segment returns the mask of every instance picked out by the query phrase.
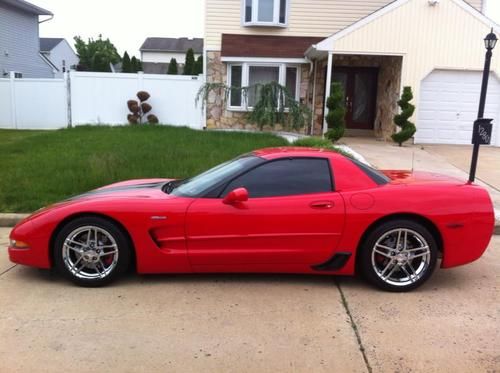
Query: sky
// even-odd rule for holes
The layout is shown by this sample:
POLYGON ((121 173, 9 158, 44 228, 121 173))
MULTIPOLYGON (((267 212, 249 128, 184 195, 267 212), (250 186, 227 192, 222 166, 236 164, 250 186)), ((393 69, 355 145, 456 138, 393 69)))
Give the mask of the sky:
POLYGON ((45 9, 49 10, 55 15, 52 20, 40 24, 40 37, 63 37, 73 46, 73 36, 78 35, 85 39, 91 37, 96 39, 100 33, 105 38, 109 38, 117 48, 121 55, 126 49, 130 55, 140 56, 139 49, 146 37, 203 37, 204 4, 203 0, 79 0, 27 0, 30 2, 45 9))
MULTIPOLYGON (((73 46, 73 36, 79 35, 85 39, 91 37, 96 38, 101 34, 112 41, 121 55, 126 50, 132 55, 140 56, 139 49, 145 38, 157 36, 162 37, 203 37, 204 5, 204 0, 79 0, 28 0, 31 2, 54 13, 55 18, 40 25, 40 36, 45 37, 64 37, 73 46)), ((487 0, 486 14, 500 25, 500 0, 487 0)))

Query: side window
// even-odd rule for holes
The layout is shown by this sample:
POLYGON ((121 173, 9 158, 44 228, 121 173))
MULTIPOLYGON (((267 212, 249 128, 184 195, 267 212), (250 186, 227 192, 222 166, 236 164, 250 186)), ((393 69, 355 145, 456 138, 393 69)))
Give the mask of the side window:
POLYGON ((250 198, 281 196, 329 192, 333 191, 332 181, 329 164, 327 159, 315 158, 287 158, 269 162, 262 165, 242 175, 231 182, 226 186, 222 194, 223 197, 232 190, 239 187, 244 187, 248 190, 250 198))

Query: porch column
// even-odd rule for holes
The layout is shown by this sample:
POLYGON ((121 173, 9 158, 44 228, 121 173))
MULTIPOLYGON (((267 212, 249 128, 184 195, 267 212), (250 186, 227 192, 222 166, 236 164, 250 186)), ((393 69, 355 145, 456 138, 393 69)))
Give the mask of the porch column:
POLYGON ((327 100, 330 95, 331 86, 332 80, 333 55, 333 51, 329 51, 328 54, 327 70, 326 81, 326 85, 324 101, 324 108, 323 129, 323 135, 327 132, 328 128, 327 122, 326 121, 326 117, 328 113, 327 102, 327 100))

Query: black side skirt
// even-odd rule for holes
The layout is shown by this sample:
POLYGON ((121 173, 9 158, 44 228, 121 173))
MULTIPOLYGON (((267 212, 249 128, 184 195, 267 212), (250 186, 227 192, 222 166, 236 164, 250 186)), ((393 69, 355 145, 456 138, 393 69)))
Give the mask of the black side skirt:
POLYGON ((341 269, 345 265, 352 254, 353 253, 347 252, 338 252, 333 255, 330 259, 323 263, 316 265, 314 265, 310 268, 317 271, 333 271, 341 269))

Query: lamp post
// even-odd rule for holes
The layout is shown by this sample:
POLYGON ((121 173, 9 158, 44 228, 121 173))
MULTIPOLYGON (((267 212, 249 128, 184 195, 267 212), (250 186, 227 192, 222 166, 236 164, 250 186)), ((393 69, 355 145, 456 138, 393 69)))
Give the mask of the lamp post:
POLYGON ((474 123, 473 144, 473 151, 470 171, 469 180, 470 183, 474 182, 476 171, 480 143, 489 144, 491 133, 491 120, 484 120, 484 113, 488 84, 492 54, 492 51, 495 47, 498 40, 493 30, 485 37, 484 41, 486 49, 485 63, 483 73, 478 115, 478 120, 474 123), (489 136, 487 133, 487 141, 481 142, 480 137, 481 129, 485 134, 485 128, 489 130, 489 136), (481 127, 482 124, 485 127, 481 127))

